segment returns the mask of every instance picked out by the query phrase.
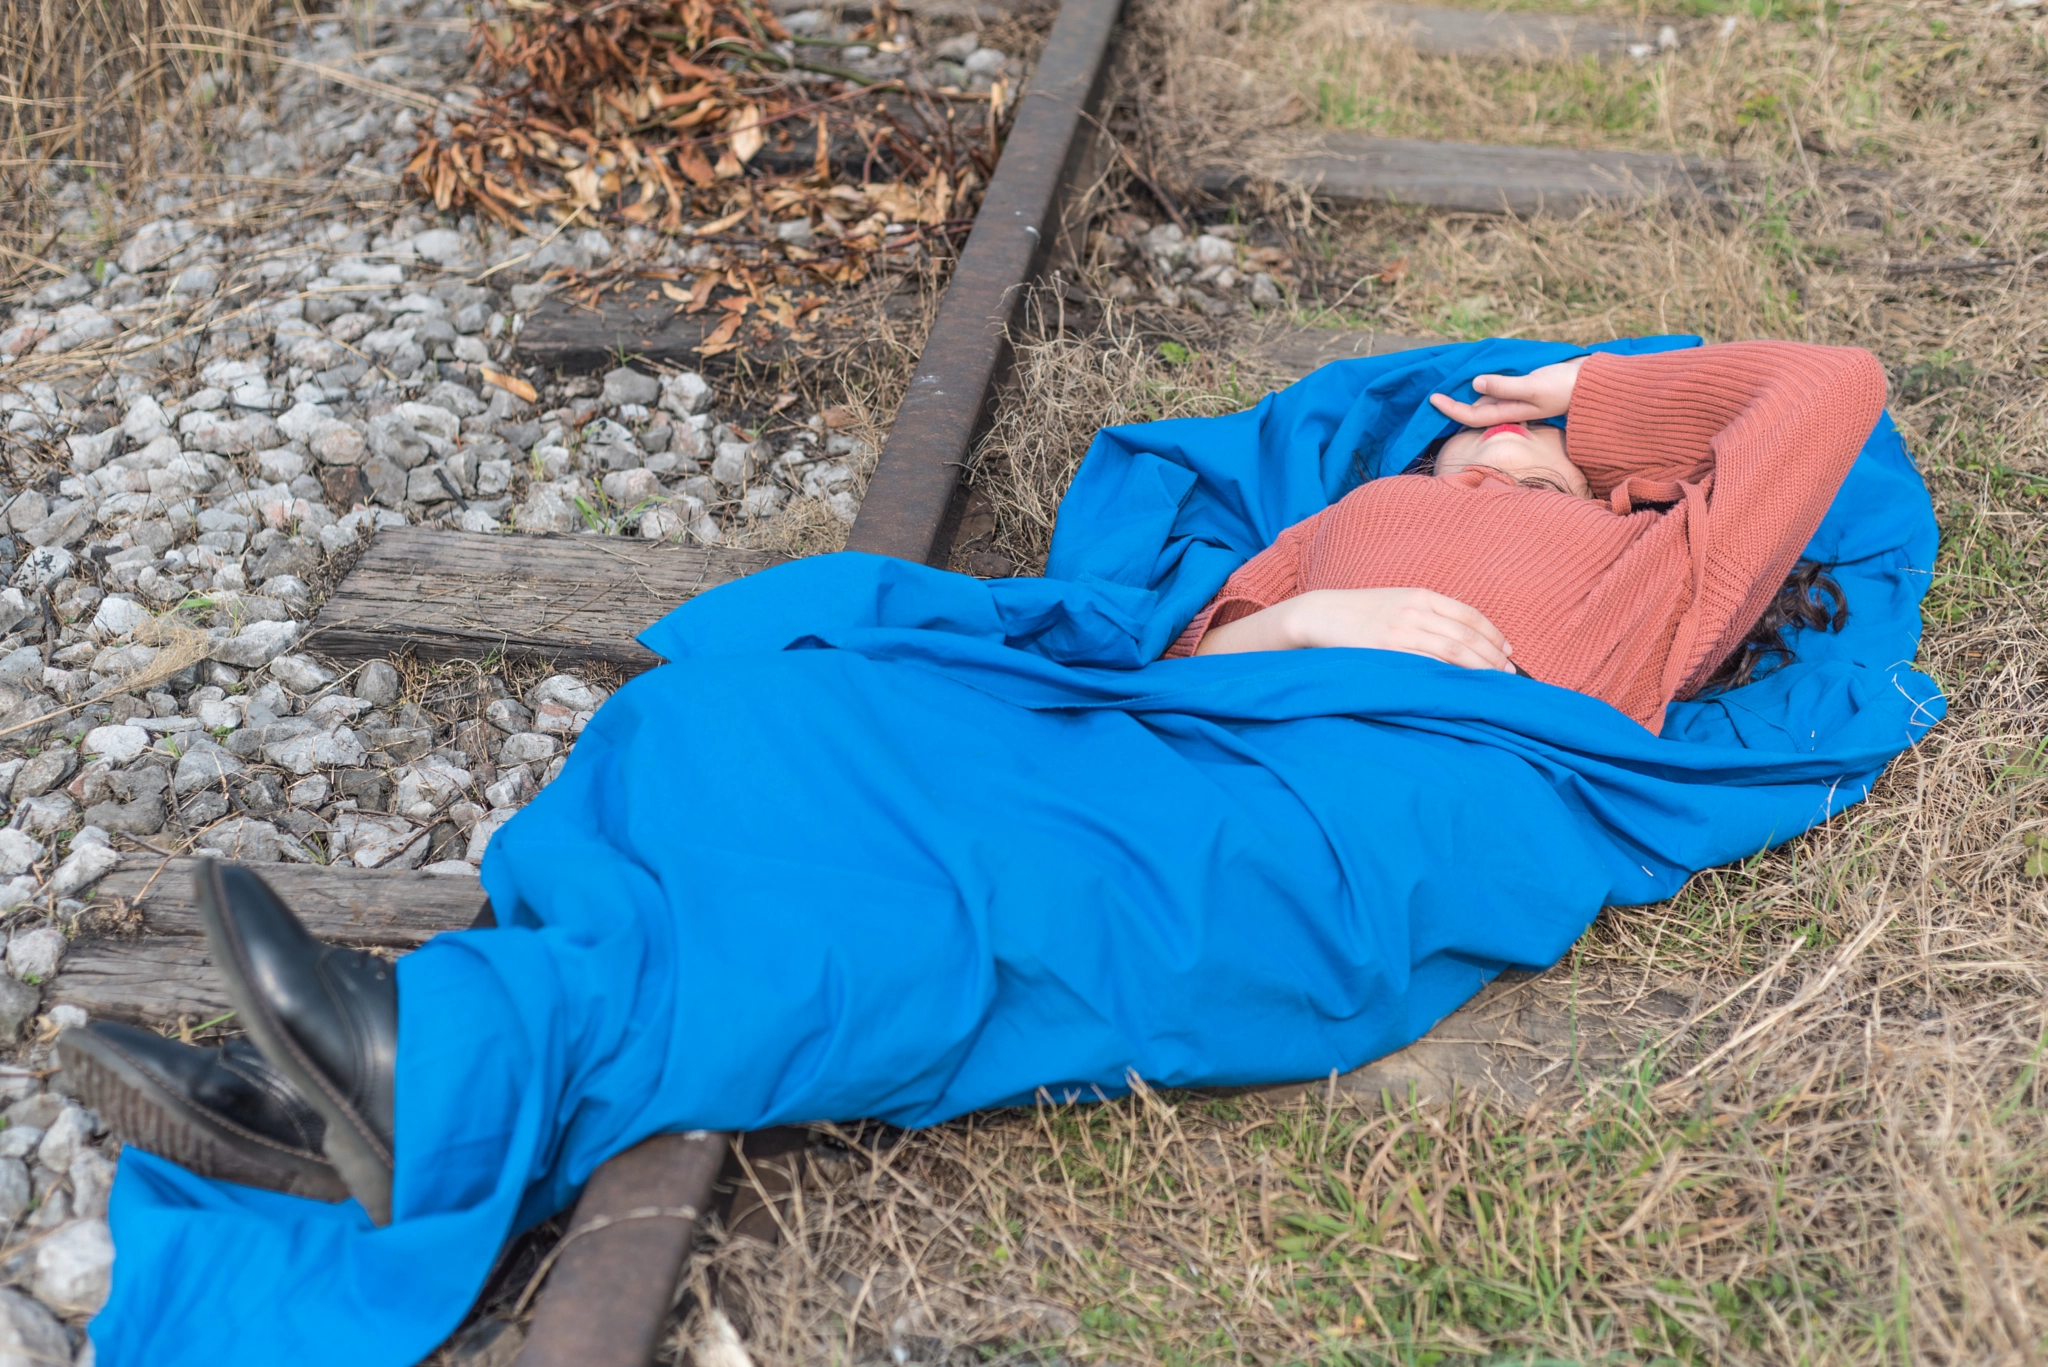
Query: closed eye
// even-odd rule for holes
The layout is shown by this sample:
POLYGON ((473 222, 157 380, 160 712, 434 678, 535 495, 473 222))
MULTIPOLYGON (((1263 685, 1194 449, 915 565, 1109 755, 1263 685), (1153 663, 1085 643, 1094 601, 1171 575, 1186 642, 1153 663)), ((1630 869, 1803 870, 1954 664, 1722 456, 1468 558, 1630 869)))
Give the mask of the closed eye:
POLYGON ((1469 469, 1485 469, 1521 487, 1545 489, 1575 497, 1580 497, 1568 484, 1553 476, 1537 472, 1517 474, 1493 466, 1475 462, 1464 468, 1469 469))

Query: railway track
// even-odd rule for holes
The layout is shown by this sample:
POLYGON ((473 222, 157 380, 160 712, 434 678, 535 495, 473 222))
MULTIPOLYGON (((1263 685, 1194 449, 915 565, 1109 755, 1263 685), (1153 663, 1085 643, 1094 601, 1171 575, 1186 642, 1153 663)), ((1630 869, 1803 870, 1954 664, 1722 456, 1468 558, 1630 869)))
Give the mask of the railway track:
MULTIPOLYGON (((1079 256, 1072 190, 1101 155, 1098 107, 1123 0, 1064 0, 849 537, 848 548, 944 566, 961 516, 963 472, 1011 362, 1010 329, 1023 294, 1057 250, 1079 256)), ((593 536, 516 537, 407 527, 381 532, 324 604, 304 645, 341 662, 361 662, 409 652, 432 662, 527 654, 567 666, 601 663, 631 674, 659 663, 633 635, 677 602, 777 563, 765 552, 593 536)), ((652 1358, 701 1217, 711 1210, 721 1177, 746 1189, 729 1215, 773 1235, 772 1202, 786 1184, 789 1136, 695 1133, 655 1137, 604 1164, 587 1188, 552 1259, 518 1363, 523 1367, 641 1367, 652 1358)), ((1677 192, 1711 195, 1726 169, 1647 155, 1567 153, 1331 135, 1317 151, 1271 169, 1270 180, 1298 186, 1337 204, 1403 202, 1466 211, 1570 210, 1590 201, 1677 192)), ((77 942, 46 997, 101 1016, 161 1023, 211 1019, 227 1009, 190 901, 190 860, 127 857, 95 894, 140 913, 137 937, 77 942)), ((337 942, 405 951, 438 933, 491 922, 475 883, 411 872, 275 865, 269 877, 319 935, 337 942)), ((1458 1016, 1452 1030, 1342 1081, 1351 1090, 1452 1087, 1496 1075, 1488 1041, 1563 1039, 1584 1054, 1571 1011, 1526 982, 1500 985, 1458 1016)), ((1412 42, 1468 53, 1532 44, 1544 36, 1526 20, 1402 8, 1412 42)), ((1337 357, 1400 349, 1429 340, 1303 328, 1279 334, 1263 357, 1271 374, 1292 378, 1337 357)), ((1556 38, 1569 49, 1612 47, 1634 35, 1581 26, 1556 38)), ((1244 184, 1238 173, 1187 168, 1208 193, 1228 196, 1244 184)), ((1618 1051, 1641 1020, 1613 1032, 1618 1051)))

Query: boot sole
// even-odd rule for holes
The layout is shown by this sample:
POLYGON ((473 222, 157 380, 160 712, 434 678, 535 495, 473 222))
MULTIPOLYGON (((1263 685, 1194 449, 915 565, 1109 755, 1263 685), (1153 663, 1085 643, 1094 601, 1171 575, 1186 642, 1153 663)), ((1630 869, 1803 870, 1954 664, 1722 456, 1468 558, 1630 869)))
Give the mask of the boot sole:
POLYGON ((191 1104, 113 1043, 76 1028, 59 1039, 58 1051, 67 1080, 125 1143, 167 1159, 199 1175, 326 1202, 346 1201, 350 1193, 335 1168, 312 1154, 292 1148, 245 1129, 191 1104))
POLYGON ((290 1081, 327 1124, 322 1148, 351 1193, 364 1208, 375 1226, 390 1224, 394 1159, 365 1121, 303 1049, 249 981, 250 972, 235 925, 226 912, 226 899, 217 860, 207 859, 196 872, 197 901, 212 954, 239 1019, 267 1061, 290 1081))

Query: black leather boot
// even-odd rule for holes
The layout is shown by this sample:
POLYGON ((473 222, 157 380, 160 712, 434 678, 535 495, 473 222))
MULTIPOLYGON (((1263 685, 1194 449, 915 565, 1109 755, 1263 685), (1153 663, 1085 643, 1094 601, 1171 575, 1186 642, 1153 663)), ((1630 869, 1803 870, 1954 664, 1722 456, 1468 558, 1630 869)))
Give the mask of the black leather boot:
POLYGON ((123 1143, 160 1155, 200 1175, 323 1201, 345 1201, 349 1193, 338 1172, 321 1154, 325 1121, 246 1039, 235 1039, 222 1048, 191 1047, 135 1027, 111 1022, 64 1030, 55 1048, 70 1090, 101 1115, 123 1143))
POLYGON ((196 872, 197 900, 214 961, 225 980, 230 1001, 262 1056, 297 1089, 326 1122, 322 1149, 376 1225, 389 1224, 393 1170, 394 1088, 398 1010, 395 966, 368 952, 326 945, 315 939, 261 879, 244 866, 210 858, 196 872))

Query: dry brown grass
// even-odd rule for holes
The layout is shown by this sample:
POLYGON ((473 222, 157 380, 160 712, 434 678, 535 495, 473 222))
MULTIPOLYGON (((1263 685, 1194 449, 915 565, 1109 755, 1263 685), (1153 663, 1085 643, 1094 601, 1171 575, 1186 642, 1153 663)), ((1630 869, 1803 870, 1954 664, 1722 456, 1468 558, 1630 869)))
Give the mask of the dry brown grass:
POLYGON ((1233 411, 1258 394, 1235 386, 1227 367, 1203 352, 1192 364, 1177 365, 1164 359, 1151 339, 1138 331, 1134 317, 1111 306, 1098 334, 1084 338, 1061 335, 1057 321, 1059 301, 1052 290, 1040 290, 1027 305, 1027 329, 1039 338, 1019 345, 1012 394, 999 406, 971 477, 997 515, 991 546, 1019 567, 1019 573, 1042 573, 1061 497, 1098 427, 1184 416, 1204 416, 1233 411))
POLYGON ((1152 115, 1174 129, 1177 150, 1193 162, 1255 163, 1269 152, 1290 150, 1326 127, 1475 142, 1616 147, 1758 161, 1792 193, 1841 157, 1888 169, 1911 166, 1920 184, 1931 181, 1973 206, 1988 208, 2039 194, 2026 172, 2040 160, 2048 16, 1945 3, 1731 6, 1726 19, 1679 20, 1684 45, 1650 60, 1527 57, 1504 61, 1420 55, 1398 40, 1378 10, 1362 0, 1306 5, 1185 0, 1168 7, 1148 6, 1134 19, 1126 70, 1138 71, 1152 115), (1754 7, 1793 12, 1790 18, 1757 20, 1754 7))
MULTIPOLYGON (((1661 210, 1531 222, 1382 211, 1333 218, 1282 199, 1254 231, 1301 254, 1304 321, 1438 335, 1532 334, 1579 340, 1664 329, 1867 345, 1891 367, 1894 407, 1932 488, 1944 533, 1920 665, 1947 689, 1951 718, 1894 766, 1869 801, 1779 850, 1701 875, 1669 903, 1607 911, 1560 971, 1608 981, 1725 985, 1725 1002, 1688 1031, 1526 1113, 1479 1094, 1440 1108, 1387 1105, 1317 1088, 1257 1096, 1143 1095, 1105 1105, 970 1117, 890 1150, 815 1164, 780 1249, 723 1243, 694 1284, 730 1312, 758 1363, 894 1361, 2038 1363, 2048 1331, 2048 1006, 2048 750, 2048 640, 2041 617, 2048 436, 2038 384, 2048 293, 2031 270, 1887 271, 1888 261, 2032 260, 2048 233, 2038 149, 2044 68, 2036 20, 1898 2, 1790 22, 1740 24, 1728 50, 1696 45, 1664 64, 1660 118, 1619 131, 1564 110, 1533 137, 1651 148, 1727 146, 1724 113, 1768 85, 1788 119, 1741 122, 1734 149, 1761 172, 1724 213, 1661 210), (1836 169, 1850 154, 1887 172, 1876 192, 1836 169), (1876 205, 1881 229, 1851 228, 1849 211, 1876 205)), ((1040 565, 1058 496, 1098 423, 1228 410, 1258 393, 1244 355, 1259 324, 1210 325, 1149 306, 1106 310, 1092 331, 1036 324, 978 470, 1005 555, 1040 565), (1157 344, 1170 336, 1193 352, 1175 362, 1157 344)), ((1136 11, 1125 112, 1144 100, 1155 167, 1234 144, 1327 63, 1340 7, 1231 8, 1200 0, 1152 0, 1136 11)), ((1528 68, 1436 65, 1354 44, 1346 56, 1391 103, 1511 137, 1528 68)), ((1110 185, 1109 204, 1161 217, 1140 188, 1110 185)), ((1640 67, 1578 73, 1581 85, 1637 80, 1640 67)), ((677 1329, 678 1354, 707 1332, 699 1307, 677 1329)))
MULTIPOLYGON (((840 351, 829 364, 808 375, 788 377, 787 383, 801 401, 788 411, 807 414, 837 407, 845 418, 838 431, 863 443, 863 455, 851 461, 857 475, 852 491, 863 498, 885 436, 922 353, 949 273, 951 261, 926 261, 916 274, 900 279, 874 281, 857 295, 848 310, 862 321, 863 335, 840 351)), ((823 501, 798 494, 774 517, 729 537, 736 544, 795 557, 835 552, 844 548, 850 530, 823 501)), ((747 374, 744 389, 758 399, 781 390, 784 382, 769 374, 747 374)), ((765 438, 779 445, 787 441, 772 418, 760 426, 765 438)))
POLYGON ((0 294, 37 268, 44 173, 57 158, 118 176, 149 173, 150 121, 163 119, 180 99, 195 113, 251 74, 271 8, 264 0, 96 0, 92 3, 65 3, 61 0, 11 0, 0 6, 0 126, 6 138, 0 153, 0 196, 11 201, 0 260, 0 294))
POLYGON ((2023 123, 2037 92, 2046 26, 2040 18, 1948 5, 1796 6, 1796 20, 1765 22, 1738 12, 1724 34, 1721 19, 1680 20, 1684 41, 1677 51, 1645 60, 1535 54, 1505 64, 1419 54, 1398 40, 1371 6, 1353 1, 1300 12, 1295 41, 1272 51, 1280 75, 1320 122, 1378 133, 1478 141, 1626 147, 1704 155, 1792 154, 1802 142, 1811 158, 1842 155, 1905 161, 1968 130, 1976 154, 1993 156, 2011 144, 2032 145, 2039 128, 2023 123))

